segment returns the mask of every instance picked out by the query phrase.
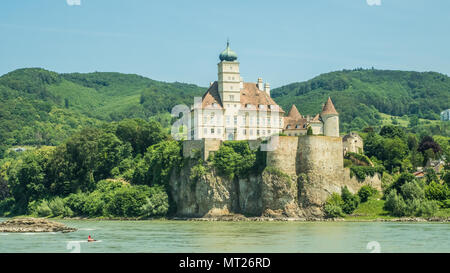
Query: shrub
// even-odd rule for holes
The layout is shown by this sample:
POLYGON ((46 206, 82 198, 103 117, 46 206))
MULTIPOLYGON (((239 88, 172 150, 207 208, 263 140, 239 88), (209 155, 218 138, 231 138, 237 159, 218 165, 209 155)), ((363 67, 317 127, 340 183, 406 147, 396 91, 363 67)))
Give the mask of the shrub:
POLYGON ((450 171, 445 171, 443 175, 442 174, 442 179, 447 186, 450 187, 450 171))
POLYGON ((56 197, 48 203, 48 206, 51 210, 52 216, 61 216, 64 214, 65 210, 65 205, 63 199, 59 197, 56 197))
POLYGON ((350 167, 351 175, 351 176, 355 175, 359 180, 363 180, 368 176, 374 177, 375 173, 383 173, 384 169, 384 167, 380 166, 376 167, 368 166, 357 166, 353 165, 350 167))
POLYGON ((445 184, 446 185, 439 184, 433 181, 430 184, 425 187, 425 194, 426 198, 430 200, 434 200, 443 201, 447 199, 450 199, 450 191, 447 185, 445 184))
POLYGON ((213 159, 213 163, 216 168, 223 174, 231 179, 236 175, 246 175, 255 167, 256 157, 256 152, 251 150, 247 141, 228 141, 223 143, 223 144, 215 154, 213 159))
POLYGON ((345 215, 345 214, 340 206, 329 204, 325 204, 324 209, 324 210, 326 217, 331 218, 344 217, 345 215))
POLYGON ((125 187, 118 189, 113 193, 111 201, 107 203, 105 208, 107 214, 112 216, 119 217, 135 217, 140 216, 141 212, 141 208, 146 204, 149 190, 149 186, 136 186, 134 187, 125 187))
POLYGON ((359 165, 371 166, 372 164, 371 160, 365 155, 351 152, 347 152, 345 156, 345 158, 351 160, 353 163, 353 161, 359 165))
POLYGON ((152 188, 151 190, 152 192, 150 196, 146 198, 146 202, 145 203, 141 208, 141 213, 139 213, 143 216, 149 217, 153 216, 164 215, 167 213, 169 208, 168 197, 167 193, 161 188, 152 188))
POLYGON ((450 208, 450 199, 446 199, 448 200, 443 200, 445 201, 441 202, 441 206, 444 208, 450 208))
POLYGON ((439 207, 438 203, 437 202, 433 200, 415 199, 411 199, 406 202, 407 206, 405 215, 424 216, 425 216, 429 217, 434 215, 437 211, 439 207))
POLYGON ((206 173, 206 167, 201 163, 199 163, 191 168, 190 180, 194 181, 198 181, 198 179, 206 173))
POLYGON ((4 216, 9 213, 13 211, 14 210, 14 206, 15 202, 14 198, 10 197, 12 198, 7 198, 0 201, 0 216, 4 216))
POLYGON ((404 199, 405 200, 411 200, 420 199, 424 199, 425 195, 424 190, 419 186, 417 182, 408 182, 406 183, 400 187, 400 192, 404 199))
POLYGON ((405 173, 402 173, 395 179, 393 183, 392 183, 387 187, 385 191, 385 195, 387 196, 390 192, 391 191, 395 189, 398 192, 402 191, 401 190, 401 186, 406 183, 409 182, 416 181, 415 176, 412 174, 404 172, 405 173))
POLYGON ((329 218, 344 217, 345 215, 342 209, 343 201, 340 195, 336 193, 333 193, 326 201, 324 207, 325 216, 329 218))
POLYGON ((358 194, 359 197, 361 202, 367 202, 369 198, 377 194, 378 193, 377 189, 374 188, 369 185, 364 185, 359 189, 358 194))
POLYGON ((104 213, 105 201, 103 200, 104 194, 103 194, 99 191, 94 191, 88 195, 84 203, 83 211, 83 215, 84 214, 91 217, 96 217, 104 215, 104 213))
POLYGON ((75 194, 71 194, 67 197, 65 199, 66 206, 72 210, 74 214, 79 215, 88 215, 85 211, 85 203, 86 203, 88 199, 88 195, 84 193, 79 193, 75 194))
POLYGON ((392 215, 397 216, 403 216, 407 214, 407 206, 402 196, 397 194, 397 191, 394 189, 389 192, 389 193, 386 198, 386 201, 384 207, 385 210, 390 212, 392 215))
POLYGON ((354 210, 358 207, 360 200, 359 201, 359 196, 350 192, 346 186, 342 188, 341 197, 343 201, 342 209, 344 213, 349 214, 353 213, 354 210))
POLYGON ((29 207, 29 212, 34 215, 36 215, 40 217, 47 217, 52 215, 52 210, 50 209, 48 201, 44 199, 45 200, 30 202, 29 207))
POLYGON ((351 160, 349 159, 344 158, 344 168, 346 168, 352 166, 352 164, 353 164, 351 160))

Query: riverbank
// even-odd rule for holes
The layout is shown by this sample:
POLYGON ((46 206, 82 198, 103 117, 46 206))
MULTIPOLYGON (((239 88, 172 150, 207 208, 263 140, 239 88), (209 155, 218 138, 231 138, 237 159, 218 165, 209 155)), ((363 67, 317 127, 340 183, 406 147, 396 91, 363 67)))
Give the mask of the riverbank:
MULTIPOLYGON (((64 217, 44 218, 42 219, 61 220, 67 220, 98 221, 171 221, 213 222, 293 222, 435 222, 446 223, 450 222, 450 217, 403 217, 381 216, 357 216, 351 215, 344 218, 304 218, 282 217, 277 218, 265 217, 248 217, 238 214, 233 214, 231 215, 227 215, 212 217, 201 217, 197 218, 187 217, 172 217, 138 218, 98 217, 100 218, 70 217, 64 217)), ((31 216, 17 216, 16 218, 26 218, 31 216)), ((5 218, 9 220, 13 218, 5 218)))

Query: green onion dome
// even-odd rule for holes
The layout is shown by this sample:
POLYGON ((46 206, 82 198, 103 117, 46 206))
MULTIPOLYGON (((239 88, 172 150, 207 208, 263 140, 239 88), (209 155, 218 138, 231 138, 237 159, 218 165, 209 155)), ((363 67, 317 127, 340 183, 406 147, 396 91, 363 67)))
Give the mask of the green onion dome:
POLYGON ((234 51, 230 49, 229 44, 229 42, 227 42, 227 46, 225 50, 221 52, 220 56, 219 54, 219 59, 222 61, 235 61, 237 59, 237 55, 234 51))

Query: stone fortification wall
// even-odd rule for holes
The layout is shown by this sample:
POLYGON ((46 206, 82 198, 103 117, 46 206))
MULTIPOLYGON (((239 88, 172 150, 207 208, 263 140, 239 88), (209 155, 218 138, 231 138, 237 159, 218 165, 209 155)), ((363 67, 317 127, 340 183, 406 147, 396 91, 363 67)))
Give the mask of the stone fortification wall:
POLYGON ((288 174, 297 174, 297 158, 299 138, 291 136, 279 136, 278 139, 278 144, 276 148, 272 151, 267 151, 267 160, 266 162, 267 166, 270 166, 280 170, 288 174))
MULTIPOLYGON (((325 136, 304 136, 296 137, 280 136, 277 149, 267 152, 266 169, 261 173, 230 179, 219 175, 211 164, 206 162, 206 173, 194 182, 190 177, 191 168, 198 162, 192 159, 180 170, 174 171, 170 182, 172 197, 177 205, 177 214, 190 217, 218 216, 233 213, 238 213, 251 216, 294 217, 314 218, 323 216, 323 204, 330 195, 335 192, 340 194, 342 187, 347 186, 351 192, 356 193, 362 185, 370 185, 381 191, 381 180, 378 174, 373 177, 368 177, 363 181, 358 181, 355 176, 351 179, 349 169, 343 168, 343 151, 342 138, 325 136)), ((189 157, 194 150, 199 148, 206 159, 211 151, 218 151, 221 141, 208 141, 188 141, 183 144, 183 152, 185 157, 189 157)), ((258 143, 254 142, 250 143, 251 149, 257 149, 258 143)))

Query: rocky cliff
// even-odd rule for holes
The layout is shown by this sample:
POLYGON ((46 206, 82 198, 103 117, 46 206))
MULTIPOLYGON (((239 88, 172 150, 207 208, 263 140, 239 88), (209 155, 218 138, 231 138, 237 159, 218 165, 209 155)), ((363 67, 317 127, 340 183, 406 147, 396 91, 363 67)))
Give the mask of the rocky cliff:
POLYGON ((313 169, 298 175, 292 173, 288 174, 274 167, 267 167, 260 173, 250 174, 246 177, 235 177, 231 179, 220 175, 210 162, 204 163, 206 171, 198 177, 192 179, 191 170, 197 161, 193 160, 186 160, 186 164, 180 169, 172 172, 170 183, 172 197, 177 207, 177 215, 184 217, 217 217, 232 214, 242 214, 246 216, 262 216, 276 218, 312 218, 323 217, 322 205, 331 193, 336 192, 340 193, 341 187, 347 186, 351 192, 357 192, 361 186, 369 184, 376 188, 381 189, 381 182, 378 175, 368 178, 364 181, 358 181, 354 178, 350 178, 348 170, 342 168, 338 171, 329 172, 325 176, 323 171, 319 172, 313 169))

